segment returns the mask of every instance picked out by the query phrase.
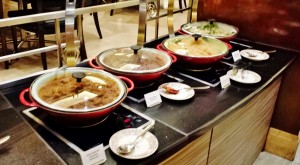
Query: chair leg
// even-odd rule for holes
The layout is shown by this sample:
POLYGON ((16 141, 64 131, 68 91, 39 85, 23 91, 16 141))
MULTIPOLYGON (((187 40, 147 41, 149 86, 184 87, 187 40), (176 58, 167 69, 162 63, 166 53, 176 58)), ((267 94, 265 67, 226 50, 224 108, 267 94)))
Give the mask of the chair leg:
POLYGON ((47 70, 47 64, 46 53, 41 53, 42 63, 44 71, 45 70, 47 70))
POLYGON ((185 9, 187 6, 186 0, 180 0, 179 1, 179 8, 182 9, 182 1, 183 1, 184 3, 185 9))
POLYGON ((111 9, 110 14, 110 16, 112 16, 114 11, 115 10, 111 9))
POLYGON ((5 69, 9 69, 9 65, 10 65, 8 61, 5 61, 4 64, 5 69))
POLYGON ((187 7, 187 3, 186 0, 183 0, 184 2, 185 9, 187 7))
MULTIPOLYGON (((113 8, 112 10, 111 8, 110 15, 111 16, 112 16, 114 12, 113 8)), ((118 0, 113 0, 110 2, 114 3, 118 2, 118 0)))
MULTIPOLYGON (((2 49, 3 56, 5 56, 7 53, 6 37, 6 32, 5 28, 2 28, 0 29, 1 33, 0 31, 1 35, 2 49)), ((9 69, 9 61, 5 61, 4 64, 5 69, 9 69)))
POLYGON ((11 29, 12 33, 12 37, 13 43, 14 53, 18 53, 19 52, 17 40, 17 33, 16 26, 12 26, 11 29))
POLYGON ((182 0, 177 1, 179 2, 179 9, 182 9, 182 0))
POLYGON ((80 53, 81 61, 85 60, 86 58, 87 60, 87 55, 85 46, 84 42, 84 38, 82 38, 82 42, 80 46, 80 53))
POLYGON ((99 36, 101 40, 102 38, 102 34, 100 28, 100 24, 98 19, 98 15, 97 12, 94 12, 93 15, 95 26, 97 30, 99 36))
MULTIPOLYGON (((39 37, 38 35, 39 41, 39 47, 42 48, 40 47, 45 47, 45 40, 43 26, 43 22, 39 22, 38 25, 38 31, 39 37)), ((45 70, 47 70, 47 64, 46 53, 41 53, 41 58, 44 71, 45 70)))

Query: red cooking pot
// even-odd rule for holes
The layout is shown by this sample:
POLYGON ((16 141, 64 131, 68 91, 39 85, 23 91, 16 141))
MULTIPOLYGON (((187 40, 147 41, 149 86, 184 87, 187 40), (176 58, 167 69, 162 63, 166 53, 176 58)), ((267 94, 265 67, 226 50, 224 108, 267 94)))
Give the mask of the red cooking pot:
POLYGON ((211 68, 215 63, 221 60, 224 56, 228 54, 229 48, 226 43, 218 39, 213 38, 209 37, 202 37, 196 34, 194 35, 180 35, 164 40, 161 45, 157 45, 157 49, 165 50, 167 52, 176 56, 177 58, 176 66, 177 66, 183 69, 198 71, 207 70, 211 68))
POLYGON ((93 59, 89 60, 89 65, 94 68, 103 69, 114 74, 123 76, 127 77, 132 80, 137 87, 141 87, 146 86, 151 84, 165 72, 167 71, 171 64, 177 61, 177 59, 174 55, 170 55, 166 52, 155 49, 149 48, 142 48, 138 46, 134 46, 130 47, 126 47, 114 49, 110 49, 103 52, 93 59), (97 65, 92 62, 96 61, 97 65))
POLYGON ((85 127, 97 124, 103 121, 108 115, 112 111, 126 98, 128 92, 134 89, 134 83, 129 79, 125 77, 118 77, 104 71, 88 68, 72 67, 74 68, 65 68, 52 72, 44 74, 40 76, 32 82, 30 88, 25 89, 20 93, 19 98, 23 105, 31 107, 37 107, 49 114, 53 120, 71 127, 85 127), (28 102, 25 98, 25 93, 29 93, 30 99, 28 102), (123 81, 130 85, 128 89, 126 85, 123 81))
POLYGON ((236 27, 225 23, 219 22, 217 22, 213 19, 211 19, 207 21, 203 21, 187 23, 181 26, 180 34, 181 32, 192 35, 193 34, 199 34, 202 36, 210 37, 222 40, 223 41, 227 42, 235 38, 239 32, 239 29, 236 27))

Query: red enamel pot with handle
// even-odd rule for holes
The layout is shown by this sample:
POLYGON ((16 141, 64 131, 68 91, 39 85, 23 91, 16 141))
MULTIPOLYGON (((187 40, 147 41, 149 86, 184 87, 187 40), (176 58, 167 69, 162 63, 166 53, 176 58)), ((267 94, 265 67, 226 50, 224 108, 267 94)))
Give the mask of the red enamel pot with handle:
POLYGON ((177 66, 183 69, 197 71, 207 70, 211 68, 215 63, 221 60, 224 56, 228 54, 229 50, 229 46, 221 40, 209 37, 203 37, 199 35, 196 34, 192 35, 180 35, 164 40, 161 45, 158 45, 157 48, 166 51, 167 53, 175 55, 177 59, 176 66, 177 66))
POLYGON ((165 72, 168 70, 172 63, 175 63, 177 60, 176 56, 170 55, 166 52, 151 48, 144 48, 137 46, 130 47, 125 47, 107 50, 101 53, 95 58, 90 60, 89 63, 90 66, 97 69, 102 69, 112 73, 116 75, 127 77, 133 81, 136 87, 142 87, 150 85, 165 72))

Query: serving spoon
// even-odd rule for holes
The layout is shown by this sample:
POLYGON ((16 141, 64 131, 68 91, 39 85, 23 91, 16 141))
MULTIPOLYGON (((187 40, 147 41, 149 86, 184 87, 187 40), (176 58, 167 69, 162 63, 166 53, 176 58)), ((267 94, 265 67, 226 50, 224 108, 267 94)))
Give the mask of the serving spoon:
POLYGON ((198 90, 204 89, 208 89, 211 87, 209 86, 200 86, 198 87, 188 87, 180 89, 181 90, 185 90, 196 89, 194 90, 200 89, 198 90))
POLYGON ((119 146, 119 152, 122 154, 127 154, 133 151, 135 147, 137 140, 147 132, 148 132, 149 129, 152 128, 155 122, 153 122, 151 123, 140 132, 136 138, 135 138, 133 142, 128 142, 130 143, 123 144, 119 146))
POLYGON ((166 92, 172 94, 177 94, 182 90, 190 90, 192 89, 197 90, 201 90, 208 89, 211 87, 209 86, 205 86, 191 87, 185 87, 178 89, 174 88, 170 86, 166 86, 168 85, 164 86, 165 93, 166 92))
POLYGON ((0 139, 0 145, 4 143, 10 139, 10 136, 8 135, 0 139))
MULTIPOLYGON (((275 50, 271 50, 267 51, 261 51, 258 53, 262 53, 260 54, 265 53, 271 54, 269 53, 274 53, 277 51, 275 50)), ((246 53, 251 57, 257 57, 257 53, 247 52, 246 53)))

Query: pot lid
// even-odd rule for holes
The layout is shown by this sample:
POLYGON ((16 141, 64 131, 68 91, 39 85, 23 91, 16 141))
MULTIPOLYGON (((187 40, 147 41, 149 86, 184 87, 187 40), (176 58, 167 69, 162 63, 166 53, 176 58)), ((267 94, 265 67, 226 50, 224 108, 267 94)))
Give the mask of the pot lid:
POLYGON ((97 59, 99 63, 107 69, 110 69, 121 72, 140 73, 152 72, 165 69, 167 68, 171 65, 172 61, 171 57, 166 53, 162 51, 156 49, 148 48, 142 48, 139 46, 133 46, 131 47, 127 47, 112 49, 110 49, 101 53, 97 59))
POLYGON ((217 39, 209 37, 201 37, 201 35, 195 34, 193 35, 181 35, 170 38, 165 40, 162 45, 166 49, 178 55, 187 56, 206 58, 208 58, 226 54, 228 53, 228 49, 227 45, 223 42, 217 39))
POLYGON ((226 38, 230 38, 238 34, 238 28, 236 27, 225 23, 217 22, 214 20, 210 20, 208 21, 202 21, 189 23, 182 25, 182 30, 187 33, 190 34, 200 34, 203 36, 208 36, 220 39, 226 38))
POLYGON ((113 105, 117 103, 123 96, 126 92, 124 83, 116 77, 104 71, 91 69, 87 68, 64 68, 54 72, 48 73, 39 77, 32 83, 30 93, 33 99, 38 102, 41 106, 55 110, 59 110, 73 112, 83 112, 95 110, 104 109, 113 105))

